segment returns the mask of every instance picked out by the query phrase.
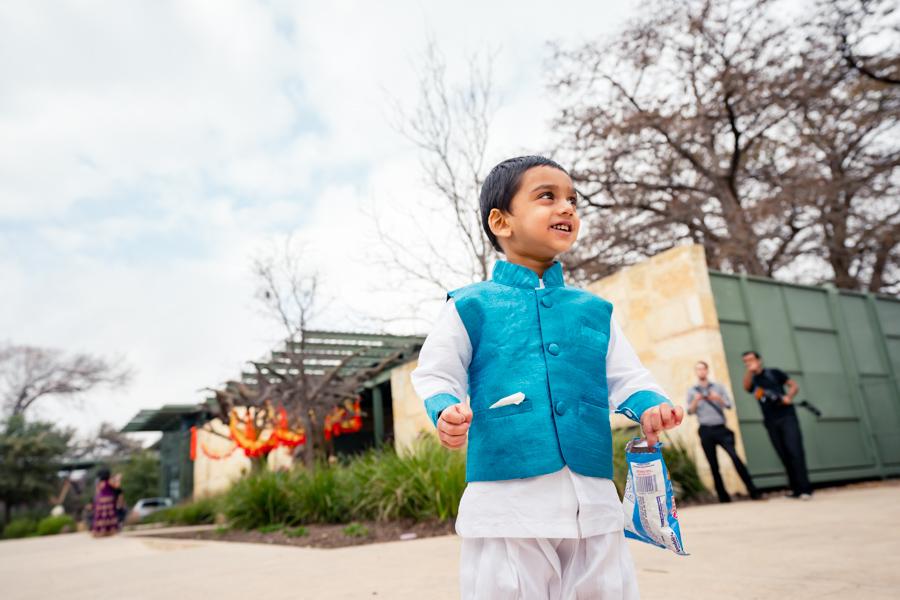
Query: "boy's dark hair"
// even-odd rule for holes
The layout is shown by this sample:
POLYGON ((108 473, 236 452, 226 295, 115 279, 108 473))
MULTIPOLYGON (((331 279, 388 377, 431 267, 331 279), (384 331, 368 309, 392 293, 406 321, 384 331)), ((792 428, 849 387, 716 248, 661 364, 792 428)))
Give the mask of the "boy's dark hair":
POLYGON ((502 212, 509 212, 511 201, 519 189, 523 173, 531 168, 539 166, 548 166, 556 168, 569 175, 564 168, 550 159, 540 156, 524 156, 505 160, 494 167, 487 176, 481 188, 480 201, 480 209, 483 228, 490 242, 497 251, 503 251, 489 225, 489 216, 492 210, 496 208, 502 212))
POLYGON ((742 358, 747 355, 753 355, 756 359, 761 359, 761 356, 755 351, 753 350, 749 350, 742 353, 742 358))

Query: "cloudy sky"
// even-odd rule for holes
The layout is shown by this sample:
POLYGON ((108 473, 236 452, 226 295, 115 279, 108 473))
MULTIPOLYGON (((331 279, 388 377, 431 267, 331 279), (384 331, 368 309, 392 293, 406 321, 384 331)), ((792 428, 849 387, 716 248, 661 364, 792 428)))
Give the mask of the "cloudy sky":
MULTIPOLYGON (((377 291, 385 275, 366 261, 375 243, 367 214, 381 206, 404 207, 412 214, 433 200, 423 185, 418 153, 389 124, 391 96, 413 109, 417 96, 415 69, 432 34, 447 61, 449 79, 463 81, 468 57, 475 51, 496 51, 493 79, 503 101, 491 132, 490 160, 547 147, 553 111, 543 82, 551 41, 574 44, 615 30, 629 15, 633 1, 577 0, 558 8, 544 1, 366 2, 258 2, 246 0, 107 2, 31 0, 0 5, 0 341, 126 357, 138 374, 128 390, 92 394, 81 412, 48 401, 37 415, 90 431, 103 420, 122 426, 140 409, 203 400, 199 390, 235 376, 247 360, 261 357, 278 339, 278 328, 255 307, 251 258, 290 234, 305 244, 310 263, 322 274, 328 304, 319 325, 337 329, 373 327, 405 293, 377 291)), ((387 220, 395 238, 404 236, 402 219, 387 220)))

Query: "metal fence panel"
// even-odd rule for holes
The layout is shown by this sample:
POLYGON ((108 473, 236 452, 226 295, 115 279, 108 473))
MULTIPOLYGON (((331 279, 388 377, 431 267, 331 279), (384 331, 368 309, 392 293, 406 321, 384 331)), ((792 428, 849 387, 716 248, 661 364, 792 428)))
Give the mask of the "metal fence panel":
POLYGON ((799 286, 773 280, 711 272, 710 279, 731 379, 735 388, 735 400, 750 471, 761 486, 785 485, 786 475, 769 441, 758 402, 741 387, 745 370, 740 354, 747 350, 756 350, 763 358, 764 366, 781 368, 801 387, 797 399, 807 399, 824 412, 818 419, 806 410, 798 409, 811 478, 815 483, 856 478, 900 474, 900 395, 895 374, 900 370, 900 300, 837 290, 832 287, 799 286))

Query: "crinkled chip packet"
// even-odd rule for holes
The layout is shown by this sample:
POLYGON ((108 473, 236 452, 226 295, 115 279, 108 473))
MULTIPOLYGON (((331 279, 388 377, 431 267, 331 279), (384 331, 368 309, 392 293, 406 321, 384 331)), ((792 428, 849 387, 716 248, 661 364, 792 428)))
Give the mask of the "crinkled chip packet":
POLYGON ((625 516, 625 536, 663 548, 667 548, 680 555, 689 555, 684 551, 675 503, 674 493, 661 452, 662 443, 657 443, 651 449, 644 439, 636 438, 627 444, 626 449, 628 472, 623 501, 623 509, 625 516))

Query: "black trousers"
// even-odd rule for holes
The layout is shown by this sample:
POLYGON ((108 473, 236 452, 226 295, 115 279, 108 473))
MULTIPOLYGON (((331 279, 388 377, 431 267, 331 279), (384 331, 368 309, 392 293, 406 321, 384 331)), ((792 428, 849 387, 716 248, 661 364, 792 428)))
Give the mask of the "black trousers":
POLYGON ((738 473, 752 497, 757 497, 759 494, 746 467, 737 454, 735 448, 734 433, 724 425, 709 426, 701 425, 699 429, 699 434, 703 450, 710 465, 714 480, 715 486, 720 502, 730 502, 730 496, 726 490, 720 473, 716 451, 716 446, 721 446, 730 457, 738 473))
POLYGON ((812 493, 812 488, 809 480, 802 440, 802 436, 798 419, 795 414, 791 414, 769 421, 765 421, 765 425, 774 448, 785 468, 788 476, 790 487, 794 496, 812 493))

